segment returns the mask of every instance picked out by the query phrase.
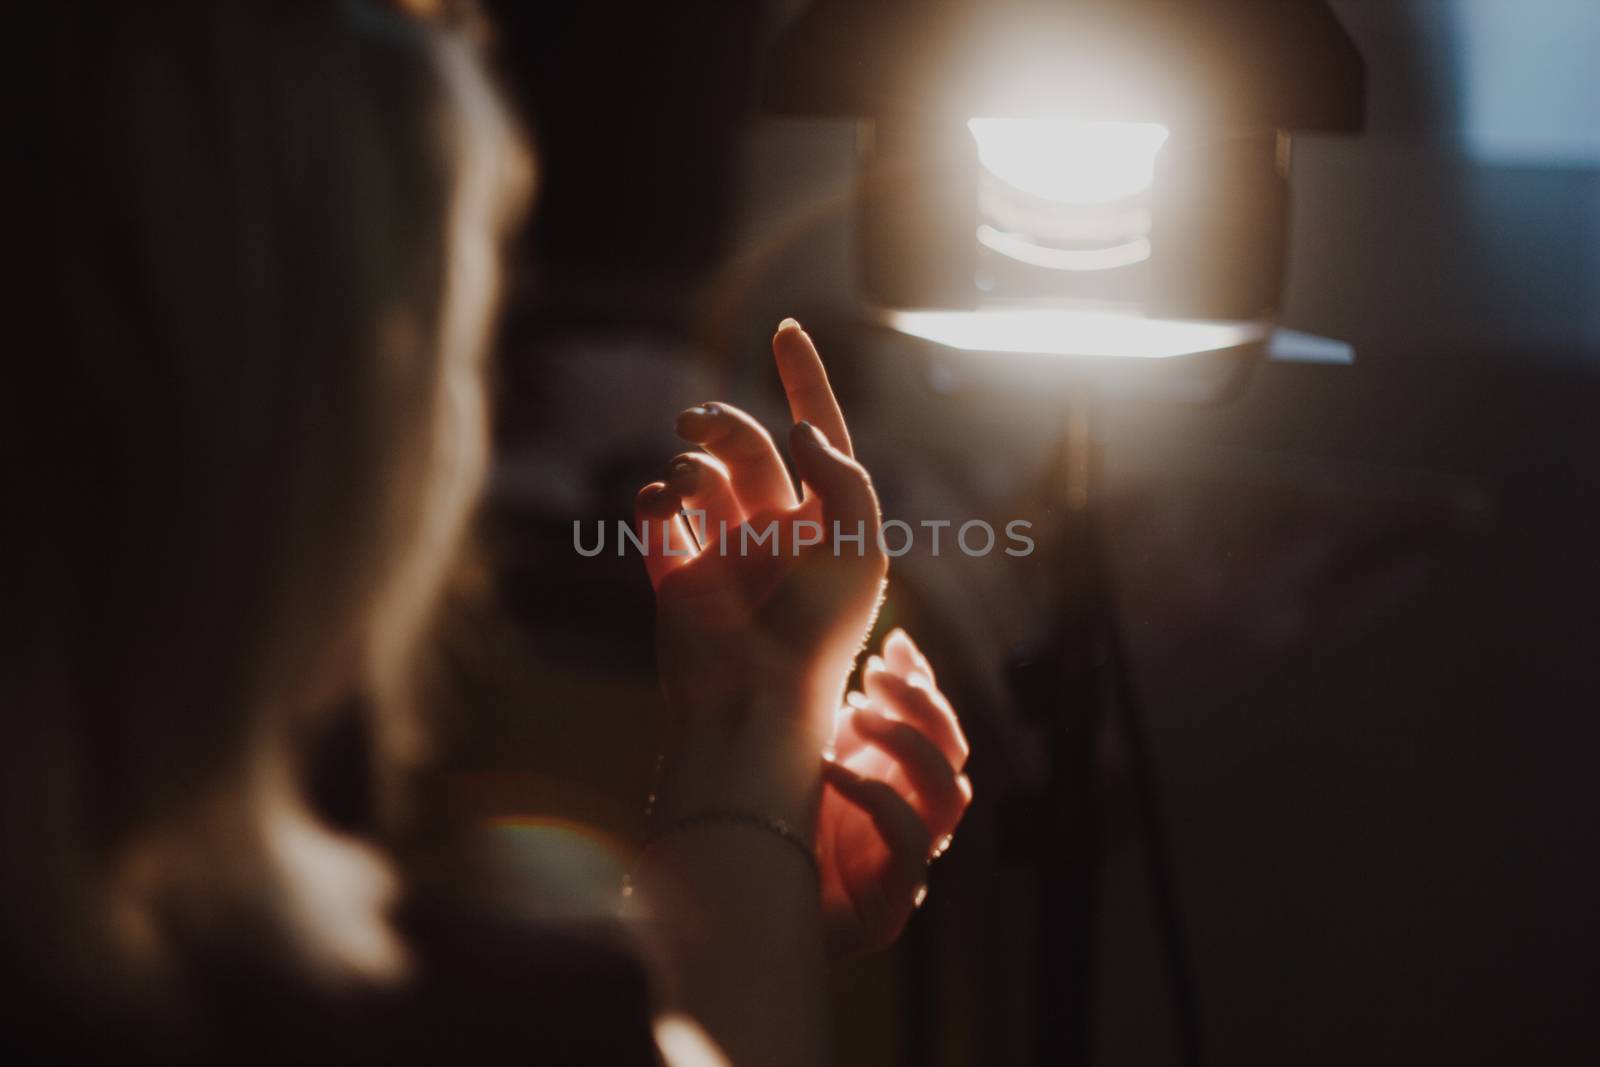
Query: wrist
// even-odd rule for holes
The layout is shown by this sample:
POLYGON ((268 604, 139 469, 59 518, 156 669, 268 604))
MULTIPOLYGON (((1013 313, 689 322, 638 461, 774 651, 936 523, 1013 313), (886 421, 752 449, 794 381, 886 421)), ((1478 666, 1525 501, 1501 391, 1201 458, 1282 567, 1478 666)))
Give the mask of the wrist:
POLYGON ((756 708, 750 713, 709 723, 692 723, 664 756, 651 807, 651 825, 659 827, 717 810, 739 810, 758 817, 781 820, 809 837, 813 829, 821 791, 821 753, 826 740, 811 725, 794 716, 769 714, 770 709, 756 708))
POLYGON ((752 834, 760 834, 769 846, 780 845, 801 862, 811 873, 814 880, 820 885, 822 874, 816 855, 813 834, 792 825, 783 819, 754 813, 741 809, 716 809, 688 815, 655 827, 643 846, 646 850, 659 848, 686 834, 725 833, 731 831, 743 834, 753 842, 752 834))
POLYGON ((663 691, 672 720, 678 725, 680 743, 697 746, 735 744, 751 749, 765 742, 803 741, 821 747, 831 738, 835 715, 842 701, 848 672, 822 674, 768 664, 760 669, 729 665, 712 676, 675 677, 672 671, 663 667, 663 691))

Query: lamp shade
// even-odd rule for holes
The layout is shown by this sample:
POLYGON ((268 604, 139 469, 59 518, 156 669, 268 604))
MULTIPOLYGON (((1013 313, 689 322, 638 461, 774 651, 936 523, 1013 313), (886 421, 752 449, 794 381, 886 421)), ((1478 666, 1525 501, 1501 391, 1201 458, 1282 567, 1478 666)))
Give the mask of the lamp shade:
POLYGON ((1176 130, 1359 130, 1364 116, 1364 66, 1359 52, 1323 0, 816 0, 782 35, 770 57, 763 99, 768 113, 912 120, 948 116, 1067 117, 1090 120, 1162 123, 1176 130))

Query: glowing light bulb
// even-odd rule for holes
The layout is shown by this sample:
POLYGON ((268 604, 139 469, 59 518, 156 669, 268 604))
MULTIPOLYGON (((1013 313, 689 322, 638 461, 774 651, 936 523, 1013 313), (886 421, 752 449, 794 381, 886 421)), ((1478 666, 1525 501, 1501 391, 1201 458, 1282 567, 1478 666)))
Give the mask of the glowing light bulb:
POLYGON ((1152 256, 1150 198, 1156 157, 1168 137, 1168 128, 1156 124, 1047 119, 974 118, 967 123, 976 143, 980 167, 978 244, 1001 258, 1048 271, 1076 273, 1110 271, 1144 262, 1152 256))
POLYGON ((1097 122, 1057 119, 972 118, 967 125, 976 140, 980 164, 996 177, 1030 195, 1061 204, 1086 205, 1107 203, 1135 195, 1152 186, 1156 156, 1170 134, 1165 126, 1148 123, 1097 122))
POLYGON ((888 310, 882 313, 884 323, 898 332, 964 351, 1056 356, 1161 359, 1234 348, 1263 341, 1270 330, 1266 324, 1253 321, 1204 321, 1153 319, 1130 313, 1056 308, 992 308, 973 311, 939 310, 888 310))

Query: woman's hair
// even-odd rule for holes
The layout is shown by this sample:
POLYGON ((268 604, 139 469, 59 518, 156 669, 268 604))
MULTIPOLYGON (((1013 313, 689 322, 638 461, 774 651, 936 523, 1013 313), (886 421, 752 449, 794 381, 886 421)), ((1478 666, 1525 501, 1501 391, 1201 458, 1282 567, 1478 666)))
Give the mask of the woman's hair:
POLYGON ((405 715, 406 669, 481 478, 485 437, 477 365, 495 282, 495 233, 528 177, 524 157, 479 63, 474 34, 459 19, 415 17, 416 3, 197 0, 95 4, 55 0, 25 7, 5 61, 19 120, 7 142, 10 277, 3 304, 8 380, 0 384, 0 812, 0 960, 81 995, 180 986, 192 945, 278 946, 296 969, 327 976, 394 973, 405 961, 381 914, 391 879, 380 855, 311 816, 296 746, 319 730, 330 708, 360 698, 373 712, 381 763, 416 744, 405 715))

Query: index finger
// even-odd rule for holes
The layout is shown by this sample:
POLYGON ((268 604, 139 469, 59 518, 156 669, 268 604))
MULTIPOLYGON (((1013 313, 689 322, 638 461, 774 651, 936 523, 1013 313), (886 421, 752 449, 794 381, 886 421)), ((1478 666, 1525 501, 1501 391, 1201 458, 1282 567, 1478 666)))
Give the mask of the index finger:
POLYGON ((822 361, 810 337, 793 318, 787 318, 779 325, 772 342, 774 356, 794 421, 811 423, 819 429, 833 446, 849 457, 854 455, 844 417, 832 390, 822 361))

